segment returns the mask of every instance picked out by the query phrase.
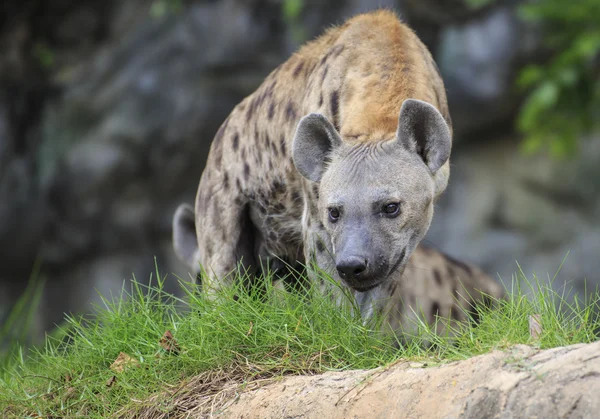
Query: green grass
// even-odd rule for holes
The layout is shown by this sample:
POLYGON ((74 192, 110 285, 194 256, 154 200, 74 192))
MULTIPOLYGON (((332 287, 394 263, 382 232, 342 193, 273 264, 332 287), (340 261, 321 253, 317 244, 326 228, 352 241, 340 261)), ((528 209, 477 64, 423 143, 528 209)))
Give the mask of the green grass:
POLYGON ((529 283, 537 290, 528 296, 515 284, 506 300, 497 301, 494 310, 481 309, 479 327, 469 324, 455 331, 456 337, 436 337, 424 323, 420 325, 419 334, 398 350, 390 339, 363 326, 350 303, 340 308, 329 299, 308 289, 307 295, 285 293, 269 286, 265 297, 245 295, 238 289, 227 289, 210 303, 195 286, 181 283, 188 295, 181 300, 162 291, 165 277, 152 286, 144 286, 134 280, 123 294, 103 301, 103 307, 97 307, 93 316, 68 318, 66 327, 49 337, 43 347, 27 350, 16 347, 9 359, 0 366, 0 417, 105 417, 114 416, 167 417, 168 413, 183 412, 181 399, 192 392, 212 399, 212 407, 217 407, 225 385, 232 380, 250 389, 254 383, 288 374, 313 374, 331 370, 364 369, 384 366, 399 359, 420 360, 432 364, 457 360, 520 343, 536 345, 543 348, 594 341, 600 324, 594 314, 598 312, 600 299, 597 293, 587 301, 571 303, 535 278, 529 283), (120 373, 109 368, 121 352, 128 353, 135 361, 120 373), (542 329, 541 335, 535 339, 529 334, 529 318, 538 313, 542 329), (176 342, 159 343, 166 330, 171 332, 176 342))

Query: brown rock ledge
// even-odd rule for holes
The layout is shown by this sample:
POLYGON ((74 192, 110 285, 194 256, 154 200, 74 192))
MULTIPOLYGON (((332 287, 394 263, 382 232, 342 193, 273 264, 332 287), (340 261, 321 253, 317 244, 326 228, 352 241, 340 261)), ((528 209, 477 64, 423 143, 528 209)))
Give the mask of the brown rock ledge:
POLYGON ((435 367, 425 367, 414 363, 400 362, 389 367, 370 371, 359 370, 343 372, 332 372, 316 376, 292 376, 254 390, 241 393, 223 409, 211 413, 218 417, 245 418, 448 418, 591 418, 600 416, 600 341, 590 344, 582 344, 541 351, 528 346, 517 346, 506 351, 497 351, 465 360, 435 367))

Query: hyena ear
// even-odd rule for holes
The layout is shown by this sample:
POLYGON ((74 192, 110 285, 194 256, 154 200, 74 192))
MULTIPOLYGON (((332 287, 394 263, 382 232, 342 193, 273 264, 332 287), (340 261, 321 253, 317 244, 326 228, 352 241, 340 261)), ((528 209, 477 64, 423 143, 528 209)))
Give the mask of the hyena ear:
POLYGON ((195 226, 194 211, 190 205, 186 204, 181 204, 177 209, 173 218, 173 244, 174 250, 178 258, 185 263, 192 269, 196 275, 199 271, 199 253, 195 226))
POLYGON ((397 138, 404 146, 420 155, 433 174, 435 174, 448 160, 450 156, 452 141, 450 128, 438 110, 430 104, 416 99, 408 99, 403 102, 400 112, 397 138))
POLYGON ((327 162, 332 151, 342 144, 342 140, 335 128, 327 118, 321 114, 316 113, 312 113, 303 117, 299 122, 293 142, 293 161, 296 168, 302 176, 312 181, 319 182, 324 174, 327 162))

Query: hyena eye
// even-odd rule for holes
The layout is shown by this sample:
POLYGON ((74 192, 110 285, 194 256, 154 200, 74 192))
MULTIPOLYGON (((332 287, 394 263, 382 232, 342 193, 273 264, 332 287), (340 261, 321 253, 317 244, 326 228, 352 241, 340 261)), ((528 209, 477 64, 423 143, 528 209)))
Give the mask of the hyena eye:
POLYGON ((390 217, 394 217, 400 214, 400 204, 398 203, 388 203, 383 206, 382 211, 384 214, 390 217))
POLYGON ((330 222, 335 223, 340 217, 340 212, 338 208, 329 208, 328 210, 329 218, 330 222))

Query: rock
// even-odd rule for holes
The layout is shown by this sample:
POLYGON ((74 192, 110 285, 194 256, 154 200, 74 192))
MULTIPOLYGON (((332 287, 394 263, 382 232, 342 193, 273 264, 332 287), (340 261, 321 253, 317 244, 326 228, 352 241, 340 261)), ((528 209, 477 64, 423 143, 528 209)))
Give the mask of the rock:
POLYGON ((436 58, 447 89, 449 104, 454 125, 455 136, 460 141, 464 136, 481 131, 500 123, 510 126, 510 118, 514 116, 520 102, 520 98, 514 86, 516 71, 524 61, 535 59, 539 44, 538 34, 517 18, 515 5, 494 8, 487 13, 462 24, 451 24, 442 28, 436 58))
POLYGON ((256 390, 242 393, 218 417, 255 418, 286 418, 301 417, 312 418, 383 417, 430 418, 545 418, 568 417, 576 418, 595 417, 600 405, 600 342, 541 351, 525 346, 517 346, 505 352, 498 351, 461 361, 430 368, 412 368, 404 362, 386 368, 370 371, 329 372, 318 376, 289 377, 256 390))

